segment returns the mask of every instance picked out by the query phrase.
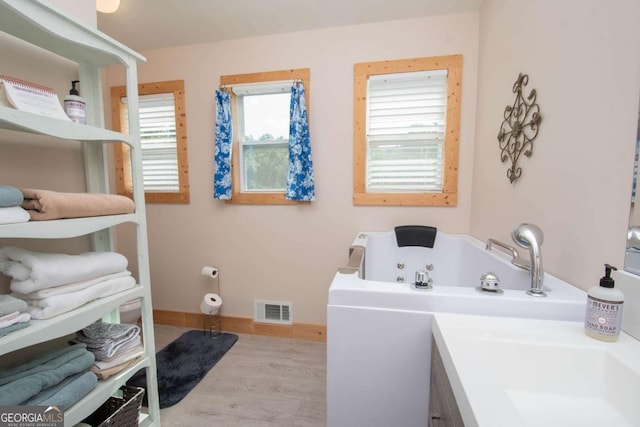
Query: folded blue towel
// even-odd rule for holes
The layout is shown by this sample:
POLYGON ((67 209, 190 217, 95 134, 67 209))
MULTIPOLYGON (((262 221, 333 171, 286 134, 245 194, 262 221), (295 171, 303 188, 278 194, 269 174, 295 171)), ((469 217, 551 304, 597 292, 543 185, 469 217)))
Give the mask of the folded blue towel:
POLYGON ((58 384, 68 377, 75 374, 88 370, 95 360, 94 355, 83 348, 84 353, 71 360, 58 364, 51 360, 51 369, 28 375, 0 387, 0 406, 19 405, 48 388, 58 384))
POLYGON ((0 295, 0 316, 12 313, 16 311, 24 312, 27 307, 27 303, 23 300, 14 297, 10 295, 0 295))
POLYGON ((4 385, 10 383, 26 376, 49 370, 66 362, 72 360, 86 352, 86 345, 81 344, 63 347, 55 350, 49 351, 43 355, 9 369, 0 370, 0 385, 4 385))
POLYGON ((7 334, 27 327, 31 324, 28 320, 27 322, 21 322, 2 328, 0 328, 0 337, 1 337, 7 334))
POLYGON ((92 372, 87 371, 82 373, 76 374, 67 378, 57 385, 48 388, 24 402, 21 405, 57 406, 65 410, 70 407, 83 397, 97 385, 97 376, 92 372))
POLYGON ((20 206, 24 199, 23 194, 20 190, 14 187, 8 186, 0 186, 0 207, 20 206))

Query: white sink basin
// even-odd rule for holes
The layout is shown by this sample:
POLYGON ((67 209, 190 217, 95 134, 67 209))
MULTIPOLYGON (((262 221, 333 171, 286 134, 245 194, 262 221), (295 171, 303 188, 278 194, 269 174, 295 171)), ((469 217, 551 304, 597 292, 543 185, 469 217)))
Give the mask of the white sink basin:
POLYGON ((436 314, 433 333, 439 348, 466 426, 507 427, 541 427, 640 426, 640 342, 625 334, 615 343, 604 343, 585 336, 581 322, 571 322, 443 314, 436 314))

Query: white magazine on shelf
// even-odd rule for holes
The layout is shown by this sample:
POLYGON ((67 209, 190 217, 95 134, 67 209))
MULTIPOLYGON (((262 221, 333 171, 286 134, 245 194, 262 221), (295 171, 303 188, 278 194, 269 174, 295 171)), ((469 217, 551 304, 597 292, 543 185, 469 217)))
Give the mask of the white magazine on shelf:
POLYGON ((25 81, 2 75, 0 75, 0 90, 11 106, 21 111, 32 113, 63 120, 71 121, 64 111, 56 94, 52 89, 25 81))

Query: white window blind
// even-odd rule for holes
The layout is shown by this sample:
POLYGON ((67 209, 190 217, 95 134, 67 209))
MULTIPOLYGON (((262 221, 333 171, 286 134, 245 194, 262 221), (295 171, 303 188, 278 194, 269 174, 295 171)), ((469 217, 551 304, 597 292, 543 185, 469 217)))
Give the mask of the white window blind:
MULTIPOLYGON (((179 192, 179 173, 177 151, 175 110, 174 93, 163 93, 162 94, 142 95, 139 98, 140 133, 142 153, 142 172, 145 192, 179 192)), ((125 114, 125 125, 128 130, 128 115, 125 114)), ((126 97, 122 100, 126 105, 126 97)))
POLYGON ((394 193, 441 192, 443 188, 444 146, 444 136, 446 120, 447 82, 447 70, 402 73, 371 76, 368 80, 367 93, 367 158, 366 191, 374 193, 394 193))

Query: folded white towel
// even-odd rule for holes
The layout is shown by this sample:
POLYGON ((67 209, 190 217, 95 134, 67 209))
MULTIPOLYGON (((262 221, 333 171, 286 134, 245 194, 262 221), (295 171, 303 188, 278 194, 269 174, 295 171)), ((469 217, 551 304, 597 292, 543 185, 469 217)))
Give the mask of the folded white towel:
POLYGON ((113 252, 89 252, 76 255, 41 253, 11 246, 0 248, 0 272, 12 277, 11 290, 23 294, 27 294, 42 289, 92 279, 109 274, 120 272, 126 270, 128 261, 123 255, 113 252))
POLYGON ((81 290, 107 280, 124 277, 131 276, 131 272, 127 270, 122 272, 102 276, 94 279, 67 284, 49 288, 41 289, 37 291, 26 294, 22 294, 18 292, 13 292, 14 296, 24 300, 41 299, 47 298, 52 296, 64 294, 81 290))
POLYGON ((18 315, 8 320, 0 321, 0 328, 4 328, 12 325, 17 323, 21 323, 28 322, 31 318, 30 314, 26 313, 18 313, 18 315))
POLYGON ((26 210, 19 206, 12 206, 10 207, 0 207, 0 224, 23 223, 28 222, 30 218, 30 214, 26 210))
POLYGON ((4 315, 0 316, 0 322, 11 320, 19 316, 21 312, 19 311, 14 311, 14 312, 4 315))
POLYGON ((72 310, 96 299, 118 293, 134 287, 136 283, 132 276, 128 276, 106 280, 87 288, 77 291, 53 296, 47 298, 27 301, 28 305, 26 311, 30 314, 33 319, 46 319, 72 310))
POLYGON ((141 345, 137 345, 137 346, 133 348, 114 357, 107 361, 96 360, 93 365, 97 370, 103 370, 111 368, 138 357, 144 353, 144 349, 141 345))

